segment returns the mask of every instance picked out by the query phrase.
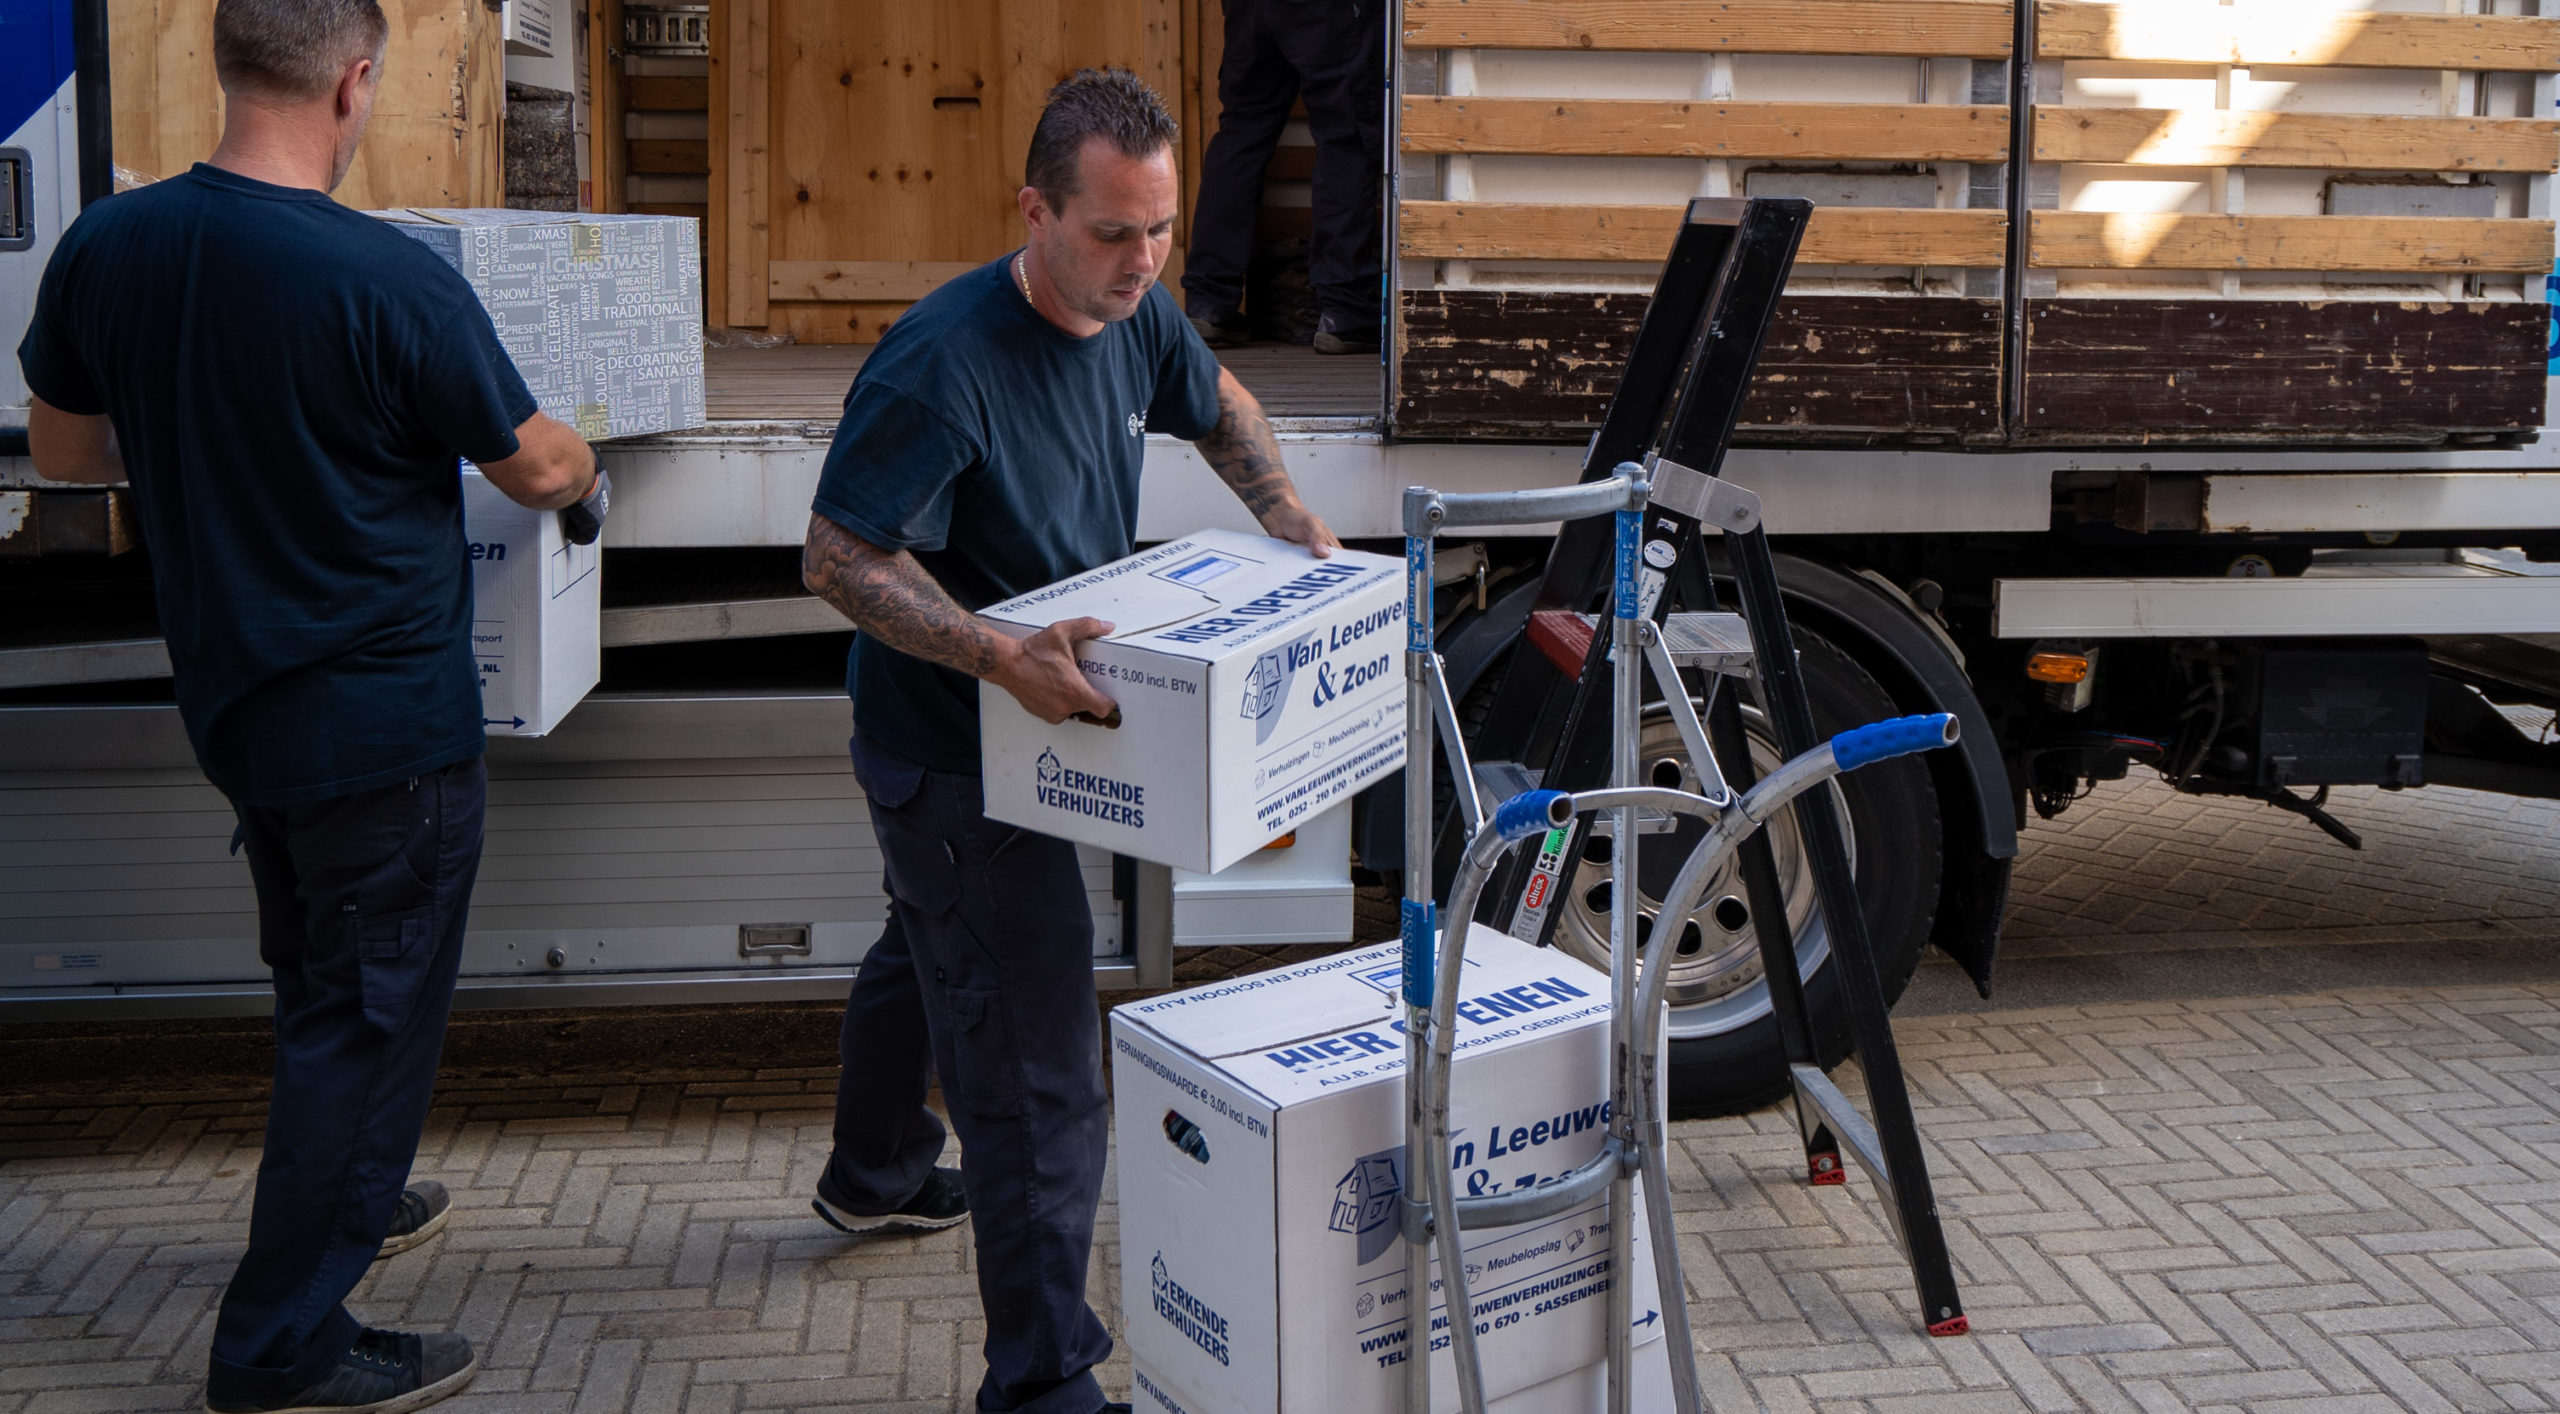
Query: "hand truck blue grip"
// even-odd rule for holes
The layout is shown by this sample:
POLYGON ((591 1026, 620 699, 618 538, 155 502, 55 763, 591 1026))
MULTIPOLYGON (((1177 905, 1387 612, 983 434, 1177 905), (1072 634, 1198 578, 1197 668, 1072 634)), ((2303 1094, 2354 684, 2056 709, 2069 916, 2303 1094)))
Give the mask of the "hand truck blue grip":
POLYGON ((1533 790, 1519 793, 1499 805, 1493 814, 1493 824, 1500 839, 1505 842, 1514 842, 1568 824, 1573 814, 1570 794, 1561 791, 1533 790))
POLYGON ((1846 731, 1833 737, 1830 744, 1839 770, 1845 773, 1889 758, 1940 748, 1956 742, 1959 728, 1951 713, 1932 713, 1895 718, 1846 731))

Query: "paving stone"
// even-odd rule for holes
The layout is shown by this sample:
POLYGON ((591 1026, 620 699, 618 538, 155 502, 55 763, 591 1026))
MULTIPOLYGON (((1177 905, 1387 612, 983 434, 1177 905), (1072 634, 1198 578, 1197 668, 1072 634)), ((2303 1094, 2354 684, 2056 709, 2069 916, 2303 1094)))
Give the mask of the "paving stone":
MULTIPOLYGON (((1704 1385, 1717 1411, 2324 1411, 2560 1409, 2560 979, 2279 996, 2178 997, 1904 1018, 1898 1028, 1975 1334, 1948 1341, 1921 1335, 1908 1279, 1867 1186, 1809 1190, 1785 1115, 1678 1123, 1672 1165, 1704 1385)), ((917 1238, 841 1238, 805 1215, 805 1191, 826 1154, 828 1073, 740 1069, 713 1074, 451 1075, 438 1097, 417 1169, 455 1190, 454 1225, 433 1243, 375 1267, 351 1300, 367 1321, 471 1334, 487 1365, 454 1414, 738 1414, 746 1409, 951 1410, 970 1406, 984 1340, 965 1230, 917 1238)), ((2011 956, 2102 959, 2146 950, 2560 935, 2560 805, 2449 793, 2338 792, 2331 803, 2372 845, 2350 862, 2277 813, 2126 783, 2025 834, 2007 946, 2011 956)), ((147 1414, 194 1407, 218 1293, 239 1250, 263 1113, 259 1087, 213 1082, 182 1094, 0 1095, 0 1414, 147 1414)), ((1264 947, 1187 957, 1185 981, 1244 972, 1315 951, 1264 947)), ((1106 1203, 1091 1291, 1117 1327, 1116 1209, 1106 1203)), ((1115 1395, 1129 1388, 1125 1353, 1100 1372, 1115 1395)))

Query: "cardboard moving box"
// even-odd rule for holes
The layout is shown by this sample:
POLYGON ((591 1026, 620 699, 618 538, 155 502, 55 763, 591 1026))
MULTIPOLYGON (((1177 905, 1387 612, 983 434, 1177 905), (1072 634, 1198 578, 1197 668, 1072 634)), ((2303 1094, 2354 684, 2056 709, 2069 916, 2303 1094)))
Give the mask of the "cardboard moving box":
POLYGON ((438 251, 476 290, 514 364, 543 410, 591 441, 691 428, 706 423, 701 286, 697 223, 689 218, 485 209, 404 209, 371 213, 438 251))
POLYGON ((1213 874, 1402 765, 1404 756, 1402 653, 1405 645, 1403 564, 1393 558, 1346 550, 1322 560, 1289 541, 1208 529, 981 611, 999 629, 1021 638, 1062 620, 1091 616, 1116 625, 1112 636, 1082 645, 1083 671, 1121 710, 1117 729, 1071 721, 1052 727, 1027 712, 1001 687, 979 686, 986 814, 989 818, 1183 869, 1213 874))
MULTIPOLYGON (((1389 944, 1115 1008, 1111 1024, 1125 1338, 1144 1385, 1138 1406, 1206 1414, 1392 1414, 1401 1407, 1407 1285, 1398 1221, 1403 1193, 1404 1038, 1398 1029, 1399 950, 1389 944)), ((1567 1170, 1598 1152, 1609 1119, 1607 978, 1568 957, 1474 927, 1462 976, 1452 1091, 1453 1160, 1459 1193, 1502 1193, 1567 1170)), ((1610 1216, 1605 1199, 1543 1223, 1466 1234, 1488 1395, 1498 1398, 1553 1385, 1555 1393, 1500 1406, 1507 1414, 1579 1414, 1581 1384, 1567 1377, 1603 1361, 1610 1216)), ((1637 1339, 1659 1348, 1657 1292, 1639 1199, 1635 1222, 1637 1339)), ((1434 1414, 1458 1407, 1435 1277, 1434 1414)))
POLYGON ((570 544, 561 533, 556 512, 527 509, 512 501, 467 463, 463 472, 465 532, 474 586, 473 646, 479 673, 485 729, 489 735, 539 737, 551 731, 600 680, 600 547, 570 544))

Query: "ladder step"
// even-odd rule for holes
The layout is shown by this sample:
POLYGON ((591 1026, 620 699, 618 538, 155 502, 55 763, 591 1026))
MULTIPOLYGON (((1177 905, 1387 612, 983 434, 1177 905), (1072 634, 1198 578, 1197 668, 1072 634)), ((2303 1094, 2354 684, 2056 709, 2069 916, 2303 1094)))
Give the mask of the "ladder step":
MULTIPOLYGON (((1883 1157, 1881 1141, 1873 1125, 1819 1067, 1799 1062, 1790 1065, 1791 1077, 1798 1102, 1816 1113, 1848 1156, 1860 1166, 1887 1199, 1883 1206, 1897 1242, 1908 1255, 1909 1243, 1903 1231, 1899 1208, 1890 1198, 1894 1190, 1893 1178, 1883 1157)), ((1843 1180, 1834 1168, 1832 1173, 1815 1172, 1814 1183, 1837 1183, 1843 1180)))
POLYGON ((1701 612, 1672 613, 1662 626, 1663 648, 1677 667, 1738 676, 1747 670, 1754 654, 1747 622, 1739 613, 1701 612))
MULTIPOLYGON (((1748 626, 1741 614, 1699 611, 1669 614, 1661 628, 1663 645, 1674 665, 1681 668, 1736 676, 1746 673, 1754 656, 1748 626)), ((1533 611, 1526 630, 1529 640, 1559 671, 1578 679, 1598 629, 1598 616, 1557 609, 1533 611)))
POLYGON ((1471 773, 1480 799, 1488 810, 1521 793, 1538 789, 1542 773, 1515 761, 1488 761, 1472 763, 1471 773))
POLYGON ((1596 631, 1596 619, 1592 616, 1562 609, 1534 610, 1528 618, 1527 639, 1568 681, 1579 680, 1596 631))

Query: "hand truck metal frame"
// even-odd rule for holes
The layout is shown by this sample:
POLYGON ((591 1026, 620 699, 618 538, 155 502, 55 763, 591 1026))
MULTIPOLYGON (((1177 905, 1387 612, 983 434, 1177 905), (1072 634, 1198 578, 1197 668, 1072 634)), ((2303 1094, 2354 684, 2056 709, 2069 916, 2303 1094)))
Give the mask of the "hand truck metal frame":
MULTIPOLYGON (((1444 912, 1433 905, 1429 846, 1438 823, 1428 789, 1407 791, 1405 896, 1401 908, 1407 1073, 1405 1241, 1407 1267, 1406 1410, 1430 1409, 1431 1259, 1436 1247, 1462 1410, 1482 1414, 1486 1403, 1462 1246, 1464 1230, 1511 1226, 1559 1215, 1606 1191, 1609 1197, 1608 1388, 1611 1414, 1629 1410, 1633 1347, 1633 1193, 1642 1182, 1676 1405, 1685 1414, 1701 1407, 1666 1169, 1659 1066, 1666 967, 1642 968, 1635 849, 1613 849, 1610 972, 1611 1122, 1598 1153, 1579 1167, 1523 1191, 1461 1198, 1454 1193, 1448 1116, 1457 988, 1435 985, 1461 973, 1468 925, 1494 868, 1520 843, 1565 827, 1584 813, 1608 812, 1621 843, 1637 839, 1646 816, 1695 815, 1710 825, 1662 900, 1666 916, 1683 917, 1740 844, 1789 801, 1845 770, 1954 742, 1958 729, 1948 713, 1903 718, 1854 729, 1788 761, 1738 798, 1725 783, 1678 676, 1678 659, 1648 612, 1638 583, 1643 518, 1653 504, 1654 481, 1631 463, 1609 479, 1553 490, 1461 496, 1414 488, 1405 492, 1409 627, 1406 657, 1408 769, 1424 780, 1441 730, 1467 842, 1444 912), (1524 790, 1488 813, 1483 808, 1433 639, 1432 542, 1441 530, 1605 515, 1615 518, 1611 643, 1610 787, 1580 792, 1524 790), (1637 782, 1643 671, 1650 665, 1674 708, 1704 792, 1637 782)), ((1731 519, 1757 523, 1756 500, 1720 482, 1731 519)), ((1748 656, 1710 645, 1720 671, 1740 671, 1748 656)), ((1712 637, 1722 625, 1674 623, 1712 637)), ((1657 463, 1675 479, 1686 468, 1657 463)))

